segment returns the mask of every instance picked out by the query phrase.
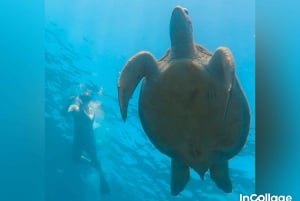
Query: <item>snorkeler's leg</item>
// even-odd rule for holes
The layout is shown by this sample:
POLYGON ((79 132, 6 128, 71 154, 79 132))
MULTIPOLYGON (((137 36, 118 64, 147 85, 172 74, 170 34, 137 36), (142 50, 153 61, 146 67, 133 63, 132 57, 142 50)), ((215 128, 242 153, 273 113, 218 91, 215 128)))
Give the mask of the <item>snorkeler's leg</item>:
POLYGON ((75 137, 74 138, 73 143, 72 156, 73 162, 77 162, 76 163, 80 162, 81 158, 82 150, 82 145, 79 140, 75 137))
POLYGON ((93 143, 91 143, 91 146, 90 146, 88 151, 90 156, 92 166, 97 170, 99 177, 99 181, 100 193, 103 195, 108 194, 110 193, 110 189, 107 180, 106 180, 104 172, 103 172, 101 164, 97 156, 96 145, 93 143))
POLYGON ((102 167, 100 161, 97 159, 93 159, 92 162, 93 166, 95 167, 97 171, 99 176, 99 180, 100 184, 99 185, 101 194, 108 194, 110 193, 110 189, 104 173, 102 169, 102 167))
POLYGON ((104 175, 104 173, 101 168, 100 166, 100 169, 98 171, 99 176, 99 180, 100 184, 99 185, 101 194, 106 195, 104 194, 109 194, 110 192, 110 188, 106 179, 104 175))

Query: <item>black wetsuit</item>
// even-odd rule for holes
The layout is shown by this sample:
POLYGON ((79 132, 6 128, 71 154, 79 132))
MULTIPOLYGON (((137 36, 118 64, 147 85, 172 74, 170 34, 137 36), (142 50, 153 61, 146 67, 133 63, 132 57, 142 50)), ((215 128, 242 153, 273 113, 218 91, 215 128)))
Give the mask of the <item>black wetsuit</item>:
POLYGON ((94 117, 91 119, 88 115, 84 110, 84 109, 80 107, 79 111, 73 111, 74 125, 74 131, 73 152, 73 158, 75 161, 79 161, 84 150, 88 156, 93 164, 96 165, 98 160, 97 158, 96 143, 93 128, 94 117))
POLYGON ((73 160, 76 161, 80 161, 83 152, 86 152, 87 155, 90 160, 91 164, 95 167, 99 174, 100 184, 100 190, 101 194, 108 194, 110 193, 110 189, 104 175, 100 162, 97 157, 96 142, 96 141, 93 128, 94 119, 95 119, 94 113, 89 116, 89 115, 82 105, 72 105, 75 107, 79 106, 79 110, 75 109, 76 110, 71 110, 74 120, 74 129, 73 152, 73 160))

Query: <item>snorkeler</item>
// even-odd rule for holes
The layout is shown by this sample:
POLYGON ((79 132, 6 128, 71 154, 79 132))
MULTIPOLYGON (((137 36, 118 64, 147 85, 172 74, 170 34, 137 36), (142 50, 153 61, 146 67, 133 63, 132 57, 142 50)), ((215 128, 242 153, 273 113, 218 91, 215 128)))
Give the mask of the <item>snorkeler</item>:
POLYGON ((97 157, 96 142, 94 134, 93 125, 95 117, 95 112, 90 108, 89 104, 92 99, 91 93, 87 92, 75 98, 76 102, 69 106, 67 111, 73 115, 74 123, 74 129, 73 152, 73 160, 76 162, 83 160, 87 161, 90 164, 96 169, 99 175, 100 183, 100 194, 109 194, 110 190, 102 169, 101 164, 97 157), (87 153, 87 157, 83 156, 83 152, 87 153))

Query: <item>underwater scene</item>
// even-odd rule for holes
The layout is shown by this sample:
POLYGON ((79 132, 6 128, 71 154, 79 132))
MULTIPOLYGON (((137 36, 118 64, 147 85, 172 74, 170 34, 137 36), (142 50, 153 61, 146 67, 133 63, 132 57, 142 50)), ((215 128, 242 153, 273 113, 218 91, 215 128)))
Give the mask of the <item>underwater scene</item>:
MULTIPOLYGON (((96 200, 111 201, 203 201, 232 201, 240 199, 240 194, 249 195, 255 192, 255 49, 255 5, 253 0, 238 1, 234 0, 168 0, 164 1, 128 0, 50 0, 45 2, 45 74, 45 82, 46 168, 46 201, 92 201, 96 200), (171 159, 160 151, 144 131, 139 112, 139 99, 143 81, 140 81, 129 102, 126 121, 123 121, 118 98, 118 80, 127 61, 140 51, 148 51, 158 60, 164 57, 171 45, 172 28, 170 31, 170 22, 173 11, 178 4, 191 20, 195 44, 199 44, 213 54, 221 46, 229 48, 234 58, 236 74, 249 103, 251 114, 249 134, 245 144, 239 153, 229 160, 229 173, 232 184, 232 193, 227 193, 216 185, 209 172, 204 173, 203 180, 194 169, 190 168, 190 178, 183 190, 175 196, 171 193, 171 159), (86 117, 80 117, 72 114, 79 110, 78 106, 84 106, 87 99, 89 111, 85 111, 86 117), (76 138, 74 137, 84 129, 90 130, 90 139, 76 138), (74 141, 80 144, 78 158, 74 160, 74 141)), ((184 88, 174 80, 176 87, 184 93, 184 88)))

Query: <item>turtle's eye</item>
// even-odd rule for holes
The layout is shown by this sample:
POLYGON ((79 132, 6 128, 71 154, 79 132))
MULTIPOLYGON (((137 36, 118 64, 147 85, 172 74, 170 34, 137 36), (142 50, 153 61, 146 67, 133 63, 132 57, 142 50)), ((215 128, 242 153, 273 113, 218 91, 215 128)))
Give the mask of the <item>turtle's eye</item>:
POLYGON ((187 9, 185 8, 183 9, 186 14, 188 15, 189 13, 187 9))

